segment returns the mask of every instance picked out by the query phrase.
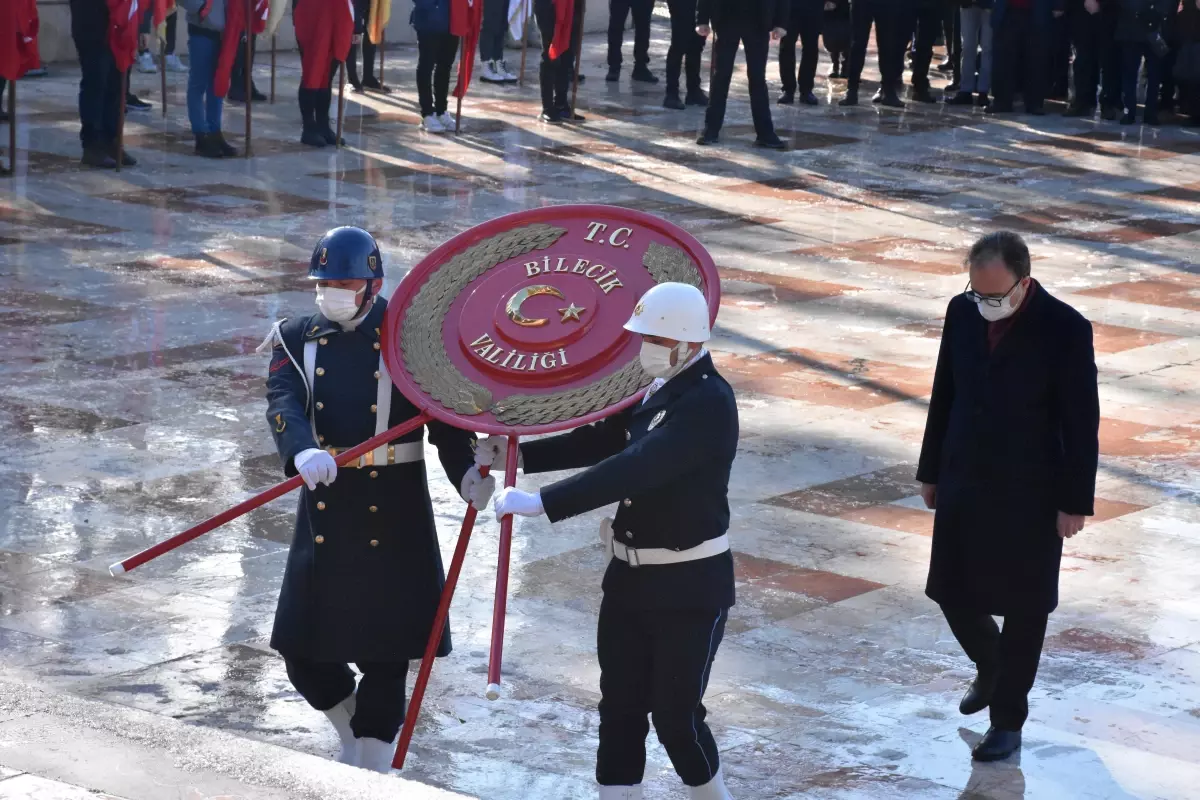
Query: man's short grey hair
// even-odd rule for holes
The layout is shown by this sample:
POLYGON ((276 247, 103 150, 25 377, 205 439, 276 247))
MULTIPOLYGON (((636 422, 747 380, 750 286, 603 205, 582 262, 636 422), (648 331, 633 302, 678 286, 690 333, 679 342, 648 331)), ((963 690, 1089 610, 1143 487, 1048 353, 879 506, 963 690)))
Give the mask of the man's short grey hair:
POLYGON ((966 266, 970 268, 983 266, 997 259, 1001 260, 1017 279, 1022 279, 1031 275, 1031 260, 1028 247, 1018 234, 1010 231, 997 231, 983 236, 973 244, 966 258, 966 266))

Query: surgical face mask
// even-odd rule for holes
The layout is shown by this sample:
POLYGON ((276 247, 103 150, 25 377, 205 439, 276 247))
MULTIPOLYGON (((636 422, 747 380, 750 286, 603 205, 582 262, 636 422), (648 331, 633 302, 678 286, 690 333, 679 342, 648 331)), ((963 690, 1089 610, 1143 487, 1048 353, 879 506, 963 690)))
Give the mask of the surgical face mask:
POLYGON ((318 287, 316 291, 316 304, 321 313, 328 319, 335 322, 347 322, 351 320, 358 314, 360 305, 359 295, 364 290, 353 290, 330 287, 318 287))
POLYGON ((976 303, 981 316, 989 322, 996 322, 1011 316, 1017 311, 1024 294, 1023 286, 1018 297, 1018 288, 1020 281, 1018 281, 1003 298, 985 297, 969 290, 966 294, 976 303), (1014 296, 1018 299, 1014 303, 1014 296))
POLYGON ((649 342, 643 341, 639 355, 640 362, 645 372, 655 378, 668 378, 680 369, 685 363, 684 359, 688 346, 686 342, 681 342, 673 348, 649 342), (672 366, 671 359, 672 353, 676 353, 676 363, 672 366))

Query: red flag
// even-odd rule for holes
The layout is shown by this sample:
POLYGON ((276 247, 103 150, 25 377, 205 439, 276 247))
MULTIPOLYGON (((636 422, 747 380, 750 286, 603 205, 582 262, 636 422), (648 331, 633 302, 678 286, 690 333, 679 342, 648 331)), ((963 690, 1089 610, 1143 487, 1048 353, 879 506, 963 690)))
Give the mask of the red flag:
POLYGON ((139 0, 107 0, 109 19, 108 42, 118 70, 123 73, 131 67, 137 56, 139 28, 139 0))
MULTIPOLYGON (((219 97, 225 97, 229 91, 233 64, 242 45, 242 37, 248 26, 251 34, 258 34, 264 32, 269 11, 268 0, 250 0, 252 17, 248 25, 246 20, 247 0, 227 0, 225 26, 222 36, 222 43, 214 76, 213 93, 219 97)), ((248 103, 251 98, 245 98, 248 103)))
POLYGON ((461 44, 461 54, 457 81, 452 95, 458 99, 466 96, 471 79, 482 19, 483 0, 452 0, 450 10, 450 33, 460 38, 461 44))
POLYGON ((555 11, 555 25, 553 37, 549 50, 549 55, 552 60, 556 60, 571 47, 571 36, 574 18, 575 8, 575 0, 553 0, 555 11))
POLYGON ((9 80, 17 80, 30 70, 40 66, 37 42, 39 23, 35 0, 17 0, 6 4, 0 12, 0 77, 9 80))

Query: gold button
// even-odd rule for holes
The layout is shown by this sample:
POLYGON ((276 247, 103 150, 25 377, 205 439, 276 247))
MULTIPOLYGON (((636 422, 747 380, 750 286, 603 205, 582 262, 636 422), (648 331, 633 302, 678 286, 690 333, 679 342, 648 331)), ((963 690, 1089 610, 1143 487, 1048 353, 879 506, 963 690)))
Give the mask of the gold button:
POLYGON ((319 340, 319 344, 322 345, 326 345, 328 342, 327 338, 323 337, 322 336, 319 340))
POLYGON ((326 504, 322 501, 321 501, 317 503, 317 509, 320 510, 325 510, 326 506, 326 504))
POLYGON ((709 376, 707 375, 709 374, 706 374, 702 376, 702 379, 707 380, 709 376))
POLYGON ((318 401, 316 404, 316 408, 321 411, 324 407, 324 406, 323 402, 318 401))
POLYGON ((369 477, 373 479, 377 478, 379 473, 375 470, 373 470, 369 473, 369 477))
POLYGON ((377 343, 374 343, 374 349, 379 350, 381 350, 381 345, 379 342, 375 342, 377 343))
POLYGON ((370 412, 372 413, 376 413, 378 409, 376 404, 372 404, 370 407, 370 412))
POLYGON ((378 507, 373 505, 369 507, 369 512, 374 513, 378 511, 378 507))
POLYGON ((319 367, 315 369, 315 374, 318 376, 322 376, 326 373, 325 372, 324 368, 319 367))
POLYGON ((376 547, 379 545, 379 541, 374 539, 370 541, 370 546, 372 547, 376 547))
POLYGON ((631 439, 631 435, 630 431, 627 430, 625 433, 625 437, 626 441, 630 441, 631 439))
POLYGON ((374 376, 374 378, 378 380, 379 379, 381 378, 381 372, 379 371, 375 371, 374 376))
POLYGON ((318 438, 319 443, 323 443, 325 442, 325 438, 323 435, 319 435, 318 438))
POLYGON ((626 532, 626 537, 631 540, 634 538, 634 534, 631 530, 626 532))
POLYGON ((316 535, 315 540, 316 544, 322 544, 324 541, 324 537, 321 535, 316 535))
POLYGON ((624 507, 629 507, 632 505, 632 501, 629 499, 623 499, 622 503, 624 507))

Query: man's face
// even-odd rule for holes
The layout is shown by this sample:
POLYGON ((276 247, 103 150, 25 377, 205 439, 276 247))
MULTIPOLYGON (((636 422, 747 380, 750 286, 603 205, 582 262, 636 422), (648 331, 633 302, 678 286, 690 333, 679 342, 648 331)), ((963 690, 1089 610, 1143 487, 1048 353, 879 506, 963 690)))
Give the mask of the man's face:
POLYGON ((1012 305, 1018 305, 1022 298, 1029 282, 1030 278, 1018 279, 1001 259, 995 259, 970 268, 970 289, 983 297, 999 299, 1008 296, 1012 305))
POLYGON ((346 280, 318 280, 316 284, 318 288, 328 288, 345 289, 360 293, 367 285, 369 281, 362 279, 350 279, 346 280))
MULTIPOLYGON (((671 349, 671 365, 676 366, 679 362, 679 354, 675 349, 680 343, 680 341, 665 337, 642 334, 643 341, 669 348, 671 349)), ((690 357, 693 353, 694 344, 689 343, 686 357, 690 357)))

